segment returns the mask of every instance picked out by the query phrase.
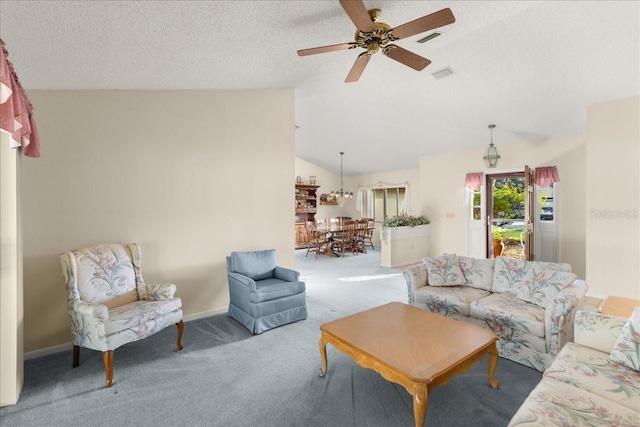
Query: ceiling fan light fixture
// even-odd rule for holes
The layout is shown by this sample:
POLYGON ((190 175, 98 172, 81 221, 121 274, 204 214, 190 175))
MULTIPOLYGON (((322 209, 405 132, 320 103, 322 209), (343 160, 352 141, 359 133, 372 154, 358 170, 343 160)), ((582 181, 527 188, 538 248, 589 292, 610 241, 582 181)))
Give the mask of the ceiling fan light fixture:
POLYGON ((435 32, 427 36, 416 41, 418 43, 424 43, 437 37, 441 35, 443 33, 437 32, 435 32))
MULTIPOLYGON (((384 55, 400 63, 417 71, 421 71, 430 64, 430 60, 392 43, 418 34, 425 33, 455 22, 455 18, 450 8, 443 9, 394 27, 380 21, 381 9, 366 10, 363 0, 340 0, 340 4, 356 28, 354 41, 350 42, 298 50, 297 55, 302 56, 314 55, 322 53, 360 48, 366 50, 357 57, 344 83, 350 83, 358 81, 367 64, 370 57, 375 53, 381 50, 384 55)), ((429 40, 442 34, 439 30, 423 38, 421 42, 429 40)))
POLYGON ((496 125, 492 124, 488 126, 490 130, 490 143, 485 152, 483 158, 485 164, 487 168, 495 168, 498 164, 501 157, 498 152, 496 147, 494 145, 492 137, 492 132, 496 125))

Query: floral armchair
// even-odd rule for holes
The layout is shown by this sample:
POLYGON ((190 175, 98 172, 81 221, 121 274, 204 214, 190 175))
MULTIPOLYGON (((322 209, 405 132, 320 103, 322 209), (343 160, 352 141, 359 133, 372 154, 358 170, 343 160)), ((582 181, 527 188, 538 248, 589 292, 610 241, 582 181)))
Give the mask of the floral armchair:
POLYGON ((177 349, 182 350, 181 339, 183 328, 181 300, 173 296, 177 288, 172 284, 146 284, 141 274, 141 250, 137 244, 101 244, 93 247, 84 248, 61 254, 60 259, 67 292, 68 309, 70 317, 73 346, 73 367, 79 366, 79 348, 83 347, 103 352, 107 387, 113 386, 113 353, 115 349, 125 344, 137 341, 152 335, 172 324, 176 324, 178 329, 177 349))

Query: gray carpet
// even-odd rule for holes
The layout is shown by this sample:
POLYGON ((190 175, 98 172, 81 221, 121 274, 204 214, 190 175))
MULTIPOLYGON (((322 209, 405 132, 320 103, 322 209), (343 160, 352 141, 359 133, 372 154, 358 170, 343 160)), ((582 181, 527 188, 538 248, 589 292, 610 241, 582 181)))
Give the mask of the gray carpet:
MULTIPOLYGON (((357 366, 350 358, 327 345, 329 371, 324 378, 320 377, 319 326, 327 321, 392 301, 406 302, 406 284, 399 271, 379 266, 379 251, 337 259, 304 257, 304 250, 297 250, 296 267, 307 280, 308 319, 254 336, 233 320, 222 315, 185 323, 182 353, 175 350, 176 328, 168 328, 145 340, 127 345, 115 351, 114 366, 115 386, 104 388, 104 370, 100 353, 83 349, 79 368, 71 369, 71 350, 25 362, 25 388, 17 405, 0 408, 1 426, 198 426, 367 426, 413 426, 412 398, 403 387, 388 382, 374 371, 357 366)), ((502 384, 499 390, 492 389, 487 382, 487 361, 485 357, 468 371, 430 392, 425 426, 505 426, 541 376, 539 372, 504 359, 499 360, 496 376, 502 384)))

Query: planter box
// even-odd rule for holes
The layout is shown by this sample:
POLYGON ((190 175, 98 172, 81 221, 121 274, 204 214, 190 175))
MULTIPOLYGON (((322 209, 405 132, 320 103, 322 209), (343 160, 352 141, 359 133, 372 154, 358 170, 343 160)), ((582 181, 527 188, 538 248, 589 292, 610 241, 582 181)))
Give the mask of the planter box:
POLYGON ((385 267, 394 267, 418 263, 429 254, 429 247, 430 225, 426 224, 413 227, 393 227, 380 230, 381 246, 381 265, 385 267))

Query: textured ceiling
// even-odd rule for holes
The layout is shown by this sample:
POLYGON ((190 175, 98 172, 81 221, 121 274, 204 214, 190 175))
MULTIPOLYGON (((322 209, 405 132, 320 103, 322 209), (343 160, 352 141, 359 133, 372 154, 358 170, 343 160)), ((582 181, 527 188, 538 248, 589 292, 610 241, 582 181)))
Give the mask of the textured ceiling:
POLYGON ((587 105, 640 94, 640 3, 601 1, 533 2, 507 1, 364 1, 366 9, 381 8, 381 20, 394 27, 449 6, 457 21, 438 30, 444 34, 422 45, 415 42, 431 32, 400 40, 397 44, 433 61, 420 73, 379 54, 373 56, 359 82, 347 84, 343 82, 360 50, 348 50, 298 58, 295 50, 352 41, 356 29, 337 1, 0 1, 0 32, 23 86, 28 89, 191 89, 294 88, 296 93, 296 154, 302 159, 339 173, 340 151, 344 151, 344 175, 417 168, 420 155, 486 146, 489 138, 488 124, 495 123, 494 140, 497 146, 522 141, 534 141, 583 131, 587 105), (456 74, 436 81, 431 73, 450 66, 456 74))

